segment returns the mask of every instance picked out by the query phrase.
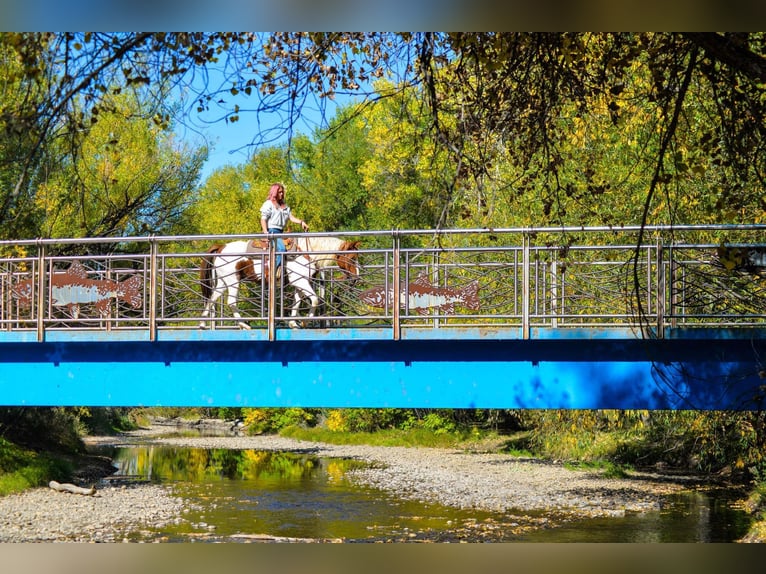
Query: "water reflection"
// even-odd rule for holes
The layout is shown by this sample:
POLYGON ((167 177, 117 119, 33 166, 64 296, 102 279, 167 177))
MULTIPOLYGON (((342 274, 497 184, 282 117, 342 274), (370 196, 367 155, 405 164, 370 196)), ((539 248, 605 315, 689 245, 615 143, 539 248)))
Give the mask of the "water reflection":
POLYGON ((365 464, 354 460, 316 457, 310 454, 247 450, 181 448, 161 446, 114 449, 109 453, 118 469, 115 478, 127 477, 174 484, 178 493, 194 503, 184 522, 149 534, 167 540, 238 540, 259 539, 265 536, 307 539, 357 541, 406 541, 433 536, 433 532, 449 532, 464 524, 493 519, 489 513, 475 513, 397 499, 386 493, 354 485, 348 478, 348 472, 365 464))
POLYGON ((551 533, 533 532, 524 538, 529 541, 560 542, 628 542, 632 543, 731 542, 743 537, 747 532, 751 518, 738 507, 731 493, 719 492, 690 492, 667 496, 660 511, 643 514, 630 514, 618 520, 608 519, 591 519, 562 526, 551 533))
POLYGON ((355 460, 318 457, 310 453, 147 446, 111 449, 109 453, 118 469, 116 477, 174 484, 177 492, 190 502, 190 510, 179 524, 134 534, 132 539, 180 541, 245 541, 273 538, 358 541, 451 541, 632 542, 730 542, 744 535, 748 525, 748 516, 720 494, 692 493, 668 498, 661 511, 630 515, 620 518, 578 520, 546 513, 495 513, 457 509, 398 499, 390 493, 362 487, 352 481, 349 472, 366 464, 355 460))

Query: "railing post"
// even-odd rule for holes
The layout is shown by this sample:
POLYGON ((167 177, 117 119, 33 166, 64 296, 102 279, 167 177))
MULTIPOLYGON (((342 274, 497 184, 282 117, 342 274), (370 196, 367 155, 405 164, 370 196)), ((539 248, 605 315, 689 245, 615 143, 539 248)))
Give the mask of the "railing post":
POLYGON ((392 287, 393 297, 393 340, 400 340, 401 336, 400 302, 401 296, 401 289, 400 248, 400 237, 397 230, 392 230, 393 246, 393 283, 392 287))
MULTIPOLYGON (((276 277, 276 239, 273 235, 269 237, 269 252, 268 256, 269 262, 269 274, 268 287, 269 291, 268 306, 268 315, 267 319, 268 325, 268 337, 269 341, 276 341, 276 277)), ((283 268, 285 262, 283 253, 283 268)))
POLYGON ((550 307, 551 313, 551 328, 556 329, 559 325, 559 321, 557 316, 558 312, 558 294, 557 261, 555 258, 551 263, 550 280, 551 286, 550 293, 551 303, 550 307))
POLYGON ((149 268, 150 274, 149 297, 149 337, 150 341, 157 341, 157 310, 158 278, 158 246, 155 235, 149 238, 150 244, 150 253, 149 268))
POLYGON ((37 300, 37 342, 43 342, 45 337, 44 323, 46 298, 46 282, 45 280, 47 273, 45 269, 45 246, 42 242, 38 242, 38 256, 37 265, 38 269, 37 286, 38 297, 37 300))
POLYGON ((523 267, 522 303, 522 337, 525 341, 530 338, 530 242, 529 233, 525 231, 522 237, 523 244, 522 249, 523 259, 522 263, 523 267))
POLYGON ((669 251, 669 266, 668 277, 666 277, 666 281, 669 292, 668 308, 665 315, 670 317, 669 324, 671 328, 677 328, 677 319, 676 315, 677 309, 677 297, 678 295, 676 291, 676 271, 675 256, 672 242, 669 251))
POLYGON ((656 329, 656 337, 660 339, 664 338, 665 307, 666 305, 666 281, 664 263, 664 250, 661 238, 658 238, 656 245, 657 288, 657 306, 656 329))

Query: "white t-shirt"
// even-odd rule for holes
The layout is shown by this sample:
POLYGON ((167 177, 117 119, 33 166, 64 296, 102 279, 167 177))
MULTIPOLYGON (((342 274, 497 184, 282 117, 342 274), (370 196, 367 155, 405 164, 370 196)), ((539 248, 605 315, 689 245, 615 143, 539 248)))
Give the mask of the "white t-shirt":
POLYGON ((280 208, 275 207, 271 201, 266 200, 261 207, 261 219, 267 219, 267 229, 275 228, 281 230, 283 230, 286 224, 290 219, 291 212, 289 206, 285 205, 280 208))

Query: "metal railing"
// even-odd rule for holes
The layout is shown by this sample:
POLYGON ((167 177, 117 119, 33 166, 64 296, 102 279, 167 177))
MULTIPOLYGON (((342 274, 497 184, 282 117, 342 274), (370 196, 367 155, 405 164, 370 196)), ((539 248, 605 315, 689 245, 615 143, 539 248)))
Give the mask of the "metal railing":
MULTIPOLYGON (((268 330, 270 340, 281 327, 390 329, 395 340, 409 327, 444 329, 459 327, 518 328, 523 339, 534 336, 535 329, 628 328, 659 338, 668 327, 762 327, 766 325, 766 244, 762 242, 766 225, 689 225, 644 227, 597 227, 372 231, 290 235, 294 237, 332 237, 361 240, 360 247, 345 255, 357 256, 361 274, 355 278, 334 267, 310 280, 321 306, 311 318, 302 306, 294 317, 295 289, 287 273, 242 282, 237 307, 247 328, 268 330)), ((69 329, 111 331, 146 329, 152 341, 160 330, 200 328, 217 329, 241 328, 223 294, 210 318, 203 316, 205 306, 200 275, 201 262, 211 244, 247 239, 269 239, 269 248, 264 254, 237 253, 263 266, 274 263, 274 235, 200 235, 73 239, 43 239, 0 242, 0 331, 37 331, 37 340, 44 340, 46 332, 69 329), (138 299, 132 302, 126 287, 135 287, 138 299)), ((312 251, 305 255, 331 257, 334 251, 312 251)))

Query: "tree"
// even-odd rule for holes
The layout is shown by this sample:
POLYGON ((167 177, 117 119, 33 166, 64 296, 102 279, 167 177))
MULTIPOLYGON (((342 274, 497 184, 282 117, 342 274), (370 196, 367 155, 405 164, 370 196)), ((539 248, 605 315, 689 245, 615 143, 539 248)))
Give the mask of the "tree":
MULTIPOLYGON (((240 166, 228 166, 220 169, 211 174, 201 188, 198 200, 189 208, 190 232, 206 234, 262 234, 260 222, 260 209, 267 196, 270 185, 276 181, 289 182, 286 150, 279 147, 268 147, 253 156, 247 163, 240 166)), ((294 207, 294 194, 291 186, 287 185, 289 197, 288 202, 297 213, 303 213, 294 207)))
POLYGON ((367 203, 374 193, 368 193, 363 184, 360 172, 361 167, 370 157, 372 152, 367 136, 366 122, 356 115, 353 105, 340 110, 327 129, 316 131, 312 140, 306 136, 295 138, 291 155, 294 176, 302 198, 300 211, 310 223, 312 230, 319 231, 351 230, 375 228, 371 223, 367 203))
MULTIPOLYGON (((162 125, 174 113, 164 107, 163 97, 171 86, 195 89, 195 112, 220 114, 221 121, 238 121, 248 108, 259 114, 280 110, 285 122, 273 130, 255 135, 253 144, 266 144, 294 128, 304 106, 315 105, 322 109, 324 100, 343 93, 357 93, 365 104, 418 86, 426 100, 429 121, 423 124, 423 135, 445 150, 469 180, 492 176, 495 153, 507 154, 517 165, 543 177, 556 177, 567 157, 563 146, 575 125, 559 121, 565 114, 584 113, 605 103, 614 123, 620 123, 638 99, 655 111, 654 153, 642 159, 653 175, 645 196, 647 206, 673 180, 674 149, 683 138, 690 152, 714 158, 728 174, 723 183, 732 187, 724 201, 738 203, 739 197, 761 205, 758 191, 763 179, 765 46, 763 33, 641 33, 637 34, 549 33, 290 33, 260 34, 204 33, 52 34, 4 34, 4 45, 16 58, 24 83, 35 91, 6 116, 5 126, 27 127, 32 141, 40 143, 93 120, 102 108, 107 94, 144 87, 156 97, 153 117, 162 125), (699 97, 708 116, 704 130, 683 121, 687 104, 699 97), (389 75, 392 91, 382 94, 370 88, 372 81, 389 75), (648 81, 626 93, 625 88, 639 67, 648 81), (223 80, 213 83, 210 67, 219 68, 223 80), (72 106, 78 97, 87 106, 79 112, 72 106)), ((19 182, 28 181, 41 146, 36 143, 29 148, 19 182)), ((554 190, 557 199, 567 188, 554 190)), ((447 205, 453 199, 446 195, 441 201, 447 205)))
POLYGON ((177 229, 185 210, 196 198, 195 188, 206 150, 191 151, 177 147, 171 137, 152 122, 142 119, 141 103, 126 94, 109 98, 110 111, 101 113, 100 119, 80 135, 75 149, 77 154, 72 161, 62 160, 39 185, 35 194, 35 204, 40 214, 36 235, 46 237, 90 237, 173 233, 177 229))

